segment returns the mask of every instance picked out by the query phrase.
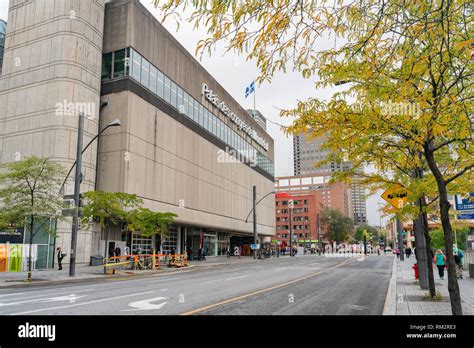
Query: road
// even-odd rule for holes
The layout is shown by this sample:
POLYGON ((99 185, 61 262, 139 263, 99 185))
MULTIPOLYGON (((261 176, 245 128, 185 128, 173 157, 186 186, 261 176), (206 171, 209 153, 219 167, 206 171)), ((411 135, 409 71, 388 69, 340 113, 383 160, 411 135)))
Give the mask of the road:
POLYGON ((139 279, 108 282, 46 286, 17 289, 5 289, 0 291, 0 315, 148 315, 170 314, 207 315, 237 315, 254 314, 291 315, 295 314, 308 315, 378 315, 382 314, 393 258, 388 256, 369 256, 361 259, 352 257, 340 258, 309 255, 300 257, 240 262, 228 265, 204 268, 196 271, 182 272, 139 279))

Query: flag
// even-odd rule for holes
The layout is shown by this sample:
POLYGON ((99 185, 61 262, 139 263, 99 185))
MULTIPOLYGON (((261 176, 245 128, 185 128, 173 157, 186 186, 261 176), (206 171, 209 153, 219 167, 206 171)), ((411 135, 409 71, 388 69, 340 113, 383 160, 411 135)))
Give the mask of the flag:
POLYGON ((245 94, 245 98, 247 98, 251 93, 255 91, 255 84, 253 80, 252 82, 247 88, 246 86, 245 94))

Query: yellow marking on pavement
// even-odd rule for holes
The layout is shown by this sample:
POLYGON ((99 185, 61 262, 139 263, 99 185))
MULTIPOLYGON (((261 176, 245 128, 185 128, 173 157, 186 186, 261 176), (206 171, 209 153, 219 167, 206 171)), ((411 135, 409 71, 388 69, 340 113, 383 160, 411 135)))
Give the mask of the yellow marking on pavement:
POLYGON ((249 297, 266 292, 272 290, 276 289, 295 283, 318 275, 325 272, 342 266, 356 261, 359 259, 349 259, 342 262, 335 266, 312 274, 293 280, 274 286, 266 288, 246 294, 225 300, 218 303, 213 304, 209 305, 193 310, 180 314, 185 316, 194 314, 205 311, 209 309, 224 305, 233 302, 249 297))

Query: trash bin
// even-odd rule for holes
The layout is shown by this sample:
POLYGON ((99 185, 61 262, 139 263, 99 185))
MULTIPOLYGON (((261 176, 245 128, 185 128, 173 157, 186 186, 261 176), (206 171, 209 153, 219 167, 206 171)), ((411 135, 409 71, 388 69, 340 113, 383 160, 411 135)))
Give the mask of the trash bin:
POLYGON ((469 276, 470 278, 474 278, 474 264, 472 263, 470 263, 469 266, 469 276))
POLYGON ((90 261, 90 266, 96 266, 103 265, 103 256, 101 255, 92 255, 90 261))

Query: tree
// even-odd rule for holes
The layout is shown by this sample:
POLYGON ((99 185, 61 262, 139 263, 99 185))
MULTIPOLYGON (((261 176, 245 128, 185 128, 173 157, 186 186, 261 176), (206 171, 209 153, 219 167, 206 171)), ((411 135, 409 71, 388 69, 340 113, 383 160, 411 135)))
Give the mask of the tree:
MULTIPOLYGON (((430 234, 432 242, 432 247, 435 249, 445 249, 444 238, 444 234, 442 230, 443 229, 435 229, 437 230, 430 231, 430 234)), ((456 235, 458 248, 465 250, 465 244, 466 246, 467 235, 470 233, 469 228, 464 228, 462 229, 455 229, 454 232, 456 235)))
POLYGON ((140 231, 141 234, 145 236, 160 235, 162 240, 167 238, 169 234, 167 234, 169 225, 174 221, 174 218, 178 216, 174 213, 168 212, 154 212, 147 208, 139 208, 130 212, 128 229, 133 232, 140 231))
POLYGON ((346 240, 352 235, 353 229, 353 223, 352 219, 343 214, 339 209, 330 208, 326 208, 321 212, 320 219, 321 223, 327 227, 328 237, 331 240, 336 241, 336 244, 346 240))
POLYGON ((376 241, 377 240, 379 235, 379 231, 375 228, 371 226, 367 225, 362 225, 358 226, 355 232, 354 238, 356 242, 364 241, 364 234, 368 240, 374 237, 376 241))
POLYGON ((84 205, 81 211, 81 222, 84 226, 88 225, 94 221, 98 223, 102 231, 105 232, 105 248, 107 248, 109 229, 110 226, 116 225, 119 223, 127 223, 129 220, 129 211, 133 209, 138 208, 143 201, 134 194, 118 192, 90 191, 82 194, 84 201, 84 205))
MULTIPOLYGON (((327 135, 327 148, 333 150, 337 159, 362 162, 369 151, 379 155, 390 148, 411 150, 397 157, 405 163, 409 161, 418 168, 423 168, 424 161, 436 184, 448 264, 448 287, 453 315, 462 315, 462 309, 459 288, 454 271, 453 236, 449 212, 448 192, 465 193, 474 190, 474 149, 472 121, 473 109, 472 32, 469 0, 439 1, 424 0, 411 3, 407 2, 368 0, 362 2, 332 1, 289 1, 237 2, 227 1, 155 0, 155 4, 161 3, 164 16, 177 15, 179 7, 187 5, 195 7, 190 19, 196 26, 205 23, 210 35, 198 45, 198 52, 210 51, 218 41, 227 41, 229 49, 247 53, 247 59, 255 59, 260 72, 258 81, 270 80, 274 73, 291 67, 301 72, 304 77, 317 76, 316 88, 335 87, 337 92, 327 101, 315 98, 299 102, 295 109, 283 111, 282 115, 296 118, 288 133, 299 133, 310 128, 313 136, 327 135), (327 47, 328 37, 334 38, 334 45, 327 47), (337 86, 345 83, 347 88, 339 91, 337 86)), ((374 161, 380 169, 388 166, 388 160, 374 161)), ((401 162, 391 161, 392 169, 401 162)))
POLYGON ((0 228, 13 229, 17 226, 26 226, 26 230, 29 234, 28 273, 28 281, 32 281, 32 247, 34 238, 40 230, 44 230, 48 233, 53 233, 45 223, 51 219, 61 219, 61 209, 63 206, 63 199, 59 194, 59 190, 64 173, 64 169, 61 165, 46 158, 41 158, 34 156, 30 156, 21 161, 5 164, 0 166, 7 171, 0 175, 0 228))

